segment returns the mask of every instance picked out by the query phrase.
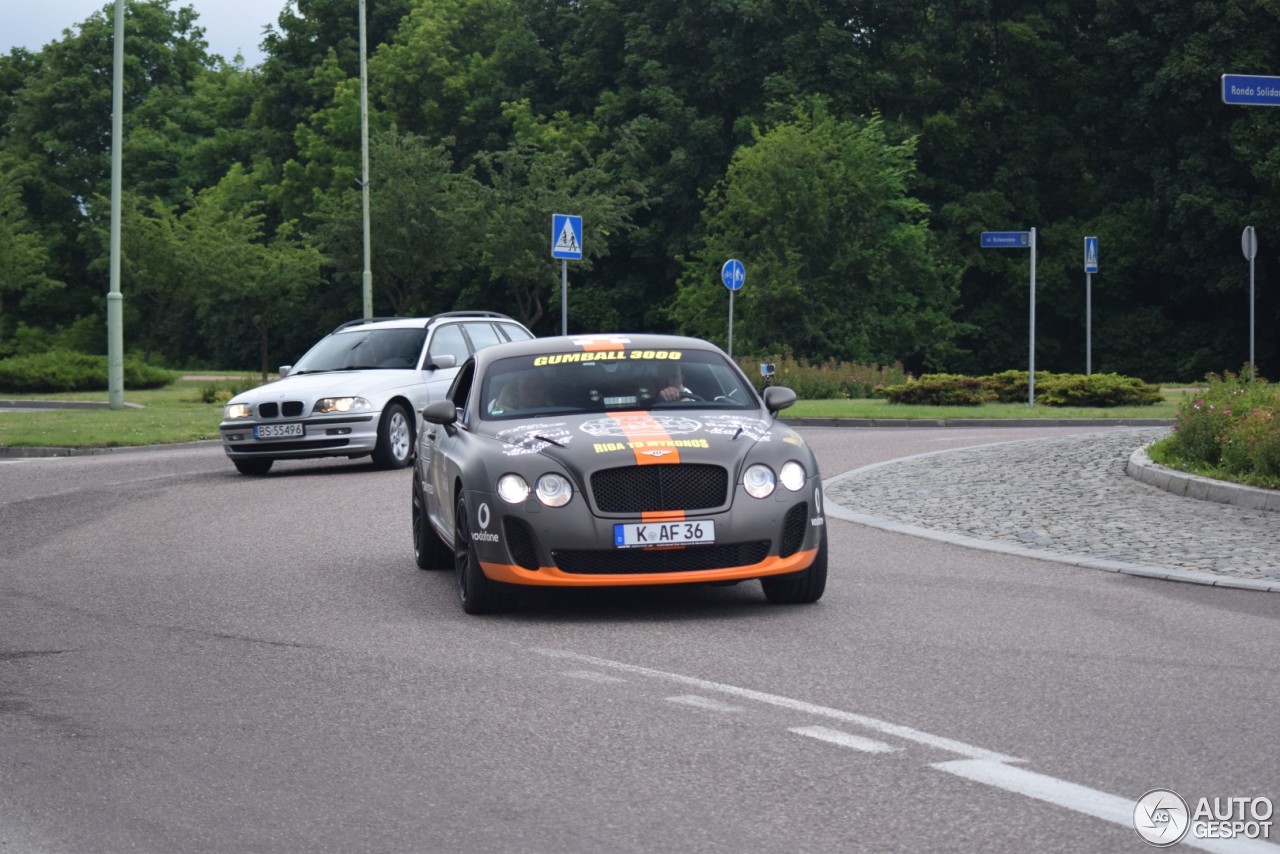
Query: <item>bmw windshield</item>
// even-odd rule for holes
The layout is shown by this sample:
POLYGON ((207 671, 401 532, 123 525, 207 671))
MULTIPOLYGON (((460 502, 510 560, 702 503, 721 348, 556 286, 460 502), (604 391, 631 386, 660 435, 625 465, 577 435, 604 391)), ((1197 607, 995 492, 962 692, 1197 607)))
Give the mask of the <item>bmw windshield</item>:
POLYGON ((322 339, 293 366, 290 375, 330 371, 368 369, 415 369, 426 335, 426 328, 382 328, 369 330, 337 333, 322 339))
POLYGON ((480 389, 482 417, 490 421, 543 416, 616 411, 700 409, 753 410, 760 406, 758 395, 720 353, 704 350, 618 350, 602 352, 545 353, 498 360, 488 368, 480 389))

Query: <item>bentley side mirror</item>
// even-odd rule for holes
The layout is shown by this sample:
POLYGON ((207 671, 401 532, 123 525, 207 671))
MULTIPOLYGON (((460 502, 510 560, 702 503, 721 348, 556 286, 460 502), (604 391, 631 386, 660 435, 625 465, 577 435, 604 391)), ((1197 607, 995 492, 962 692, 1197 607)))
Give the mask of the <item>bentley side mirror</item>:
POLYGON ((796 402, 797 396, 793 389, 779 386, 771 386, 763 389, 763 400, 769 412, 774 413, 791 406, 796 402))
POLYGON ((448 399, 441 399, 426 404, 421 413, 424 421, 448 427, 456 423, 458 416, 458 411, 453 401, 448 399))

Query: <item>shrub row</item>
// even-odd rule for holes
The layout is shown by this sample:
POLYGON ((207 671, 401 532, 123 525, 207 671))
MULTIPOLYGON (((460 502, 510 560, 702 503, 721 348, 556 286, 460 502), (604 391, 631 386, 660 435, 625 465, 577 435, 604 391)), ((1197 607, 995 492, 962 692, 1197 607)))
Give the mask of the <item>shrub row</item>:
MULTIPOLYGON (((879 390, 877 394, 893 403, 944 406, 974 406, 989 402, 1026 403, 1029 397, 1029 373, 1025 371, 1008 371, 980 377, 946 374, 927 374, 879 390)), ((1159 387, 1136 378, 1113 374, 1059 374, 1037 371, 1035 375, 1035 399, 1037 403, 1059 407, 1107 407, 1152 405, 1162 400, 1159 387)))
POLYGON ((1162 456, 1166 461, 1194 468, 1217 469, 1234 478, 1264 486, 1280 487, 1280 388, 1260 378, 1250 381, 1229 372, 1221 376, 1207 376, 1208 388, 1204 395, 1180 405, 1173 433, 1153 446, 1153 456, 1162 456))
POLYGON ((755 383, 758 389, 765 385, 761 370, 761 364, 772 364, 775 368, 772 384, 793 389, 801 399, 860 399, 873 397, 876 389, 904 381, 907 376, 900 363, 886 366, 857 364, 830 359, 823 362, 811 363, 788 354, 776 354, 765 356, 735 359, 740 367, 755 383))
MULTIPOLYGON (((104 391, 109 389, 108 358, 63 350, 52 350, 37 354, 18 356, 0 361, 0 392, 19 393, 44 393, 104 391)), ((152 366, 135 357, 126 357, 123 362, 123 383, 126 388, 139 389, 164 387, 178 379, 176 373, 152 366)))

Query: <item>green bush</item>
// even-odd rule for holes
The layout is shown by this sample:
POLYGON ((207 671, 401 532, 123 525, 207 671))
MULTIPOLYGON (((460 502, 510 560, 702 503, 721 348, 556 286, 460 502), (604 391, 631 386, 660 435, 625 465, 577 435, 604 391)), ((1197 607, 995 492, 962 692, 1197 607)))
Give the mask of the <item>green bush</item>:
MULTIPOLYGON (((993 401, 1003 403, 1027 403, 1029 398, 1029 372, 1024 371, 1011 370, 981 377, 993 401)), ((1050 375, 1042 371, 1036 371, 1037 399, 1040 391, 1050 375)))
POLYGON ((1048 374, 1043 381, 1037 372, 1036 401, 1050 406, 1106 407, 1154 405, 1163 399, 1158 386, 1148 384, 1139 379, 1115 374, 1048 374))
MULTIPOLYGON (((978 378, 946 374, 928 374, 904 384, 883 389, 881 395, 895 403, 947 406, 952 405, 977 405, 984 402, 1025 403, 1029 400, 1029 373, 1024 371, 1008 371, 978 378)), ((1036 376, 1036 402, 1051 406, 1090 407, 1110 407, 1152 405, 1162 400, 1159 387, 1147 384, 1138 379, 1114 374, 1097 374, 1089 376, 1074 374, 1055 374, 1037 371, 1036 376)))
MULTIPOLYGON (((106 356, 95 356, 63 350, 50 350, 39 354, 14 357, 0 361, 0 392, 21 393, 52 393, 108 390, 108 360, 106 356)), ((126 388, 140 389, 165 387, 177 379, 176 373, 149 365, 135 357, 125 357, 123 364, 123 383, 126 388)))
POLYGON ((888 366, 856 364, 831 360, 814 364, 784 354, 735 359, 739 366, 759 389, 764 383, 760 371, 761 364, 770 363, 775 365, 774 385, 792 388, 799 398, 808 400, 825 399, 860 399, 873 397, 876 388, 902 382, 906 376, 900 363, 888 366))
POLYGON ((948 374, 926 374, 917 379, 912 379, 903 384, 884 388, 880 394, 892 403, 943 406, 976 406, 991 400, 991 395, 982 378, 948 374))
POLYGON ((1260 377, 1252 382, 1228 372, 1221 376, 1211 374, 1206 379, 1208 387, 1204 394, 1181 405, 1177 414, 1174 432, 1153 446, 1153 455, 1171 464, 1194 469, 1218 469, 1236 479, 1271 486, 1280 482, 1280 389, 1260 377))

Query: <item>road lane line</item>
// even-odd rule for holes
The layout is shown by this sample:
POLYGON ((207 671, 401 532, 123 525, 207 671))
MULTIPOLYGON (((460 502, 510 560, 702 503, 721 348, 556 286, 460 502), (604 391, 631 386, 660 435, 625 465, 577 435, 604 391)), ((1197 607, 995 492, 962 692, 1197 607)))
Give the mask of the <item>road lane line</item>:
POLYGON ((588 670, 574 670, 572 671, 564 671, 564 675, 572 678, 605 683, 624 683, 626 680, 620 677, 588 670))
POLYGON ((871 753, 880 753, 895 752, 902 749, 882 742, 819 726, 789 728, 790 732, 851 749, 871 753))
POLYGON ((666 698, 670 702, 686 705, 709 710, 725 712, 741 712, 745 711, 742 707, 730 705, 713 699, 694 695, 680 695, 666 698))
POLYGON ((534 652, 549 657, 588 663, 600 668, 615 670, 695 687, 701 690, 729 695, 811 715, 829 718, 969 758, 997 762, 1019 762, 1023 760, 947 738, 867 716, 822 706, 795 699, 668 672, 651 669, 567 651, 533 648, 534 652))
MULTIPOLYGON (((1133 829, 1136 800, 1112 795, 1025 769, 984 760, 955 760, 933 764, 933 768, 968 780, 1039 800, 1133 829)), ((1280 847, 1260 841, 1241 837, 1232 839, 1197 839, 1189 832, 1178 845, 1214 852, 1257 852, 1261 854, 1278 854, 1280 847)))

